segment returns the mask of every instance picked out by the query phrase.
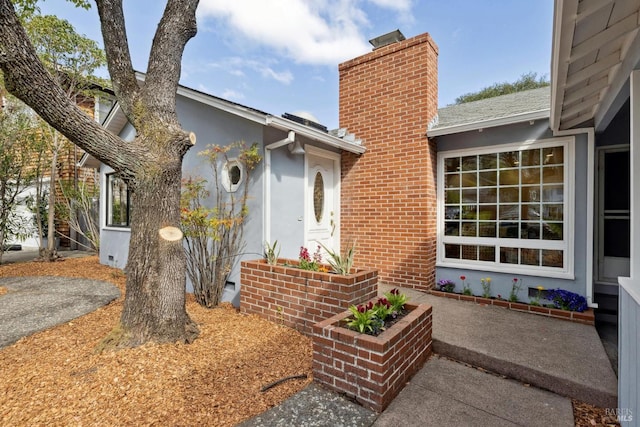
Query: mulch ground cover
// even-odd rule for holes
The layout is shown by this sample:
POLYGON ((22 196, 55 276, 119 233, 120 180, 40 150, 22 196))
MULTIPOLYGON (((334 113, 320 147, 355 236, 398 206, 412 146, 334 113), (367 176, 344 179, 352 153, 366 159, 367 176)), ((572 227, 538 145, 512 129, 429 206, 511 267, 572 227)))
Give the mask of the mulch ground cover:
MULTIPOLYGON (((312 379, 312 352, 310 340, 294 330, 262 319, 254 315, 241 314, 228 304, 216 309, 202 309, 189 294, 187 310, 200 329, 200 337, 190 345, 145 345, 138 348, 95 354, 94 349, 118 322, 122 307, 123 297, 94 312, 40 333, 29 336, 0 351, 0 426, 38 425, 57 426, 82 425, 196 425, 231 426, 260 413, 281 402, 306 386, 312 379), (281 378, 305 373, 308 378, 286 381, 262 393, 261 388, 281 378)), ((96 256, 49 263, 33 262, 0 266, 0 277, 47 275, 88 278, 108 281, 118 286, 124 296, 124 275, 118 270, 99 264, 96 256)))
MULTIPOLYGON (((97 354, 93 350, 118 322, 122 307, 123 297, 89 314, 45 331, 24 338, 12 345, 0 350, 0 426, 40 425, 53 426, 87 425, 233 426, 276 405, 302 389, 312 381, 312 345, 310 339, 291 329, 252 315, 241 314, 227 303, 216 309, 205 309, 197 304, 192 295, 187 295, 187 310, 202 332, 193 344, 158 345, 148 344, 137 348, 97 354), (282 382, 263 392, 264 387, 282 378, 301 375, 308 377, 282 382)), ((45 276, 81 277, 107 281, 117 286, 124 296, 125 276, 120 270, 99 264, 98 257, 67 259, 52 263, 34 262, 0 265, 0 277, 45 276)), ((618 424, 605 410, 573 400, 575 426, 614 426, 618 424)), ((0 298, 7 290, 0 286, 0 298)))

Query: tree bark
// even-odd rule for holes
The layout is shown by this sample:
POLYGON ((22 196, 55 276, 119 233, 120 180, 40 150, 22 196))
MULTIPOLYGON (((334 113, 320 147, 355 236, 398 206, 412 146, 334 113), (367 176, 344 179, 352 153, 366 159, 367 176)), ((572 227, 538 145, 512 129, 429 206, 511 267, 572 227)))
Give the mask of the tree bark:
POLYGON ((146 178, 137 180, 136 188, 131 197, 132 207, 130 249, 126 270, 127 278, 127 294, 121 319, 121 325, 125 333, 119 345, 134 346, 148 341, 163 342, 192 342, 198 334, 198 329, 188 316, 185 309, 185 291, 186 263, 182 238, 166 240, 160 231, 169 226, 178 227, 180 218, 179 205, 181 181, 181 171, 180 162, 173 162, 173 167, 163 168, 162 172, 146 178))

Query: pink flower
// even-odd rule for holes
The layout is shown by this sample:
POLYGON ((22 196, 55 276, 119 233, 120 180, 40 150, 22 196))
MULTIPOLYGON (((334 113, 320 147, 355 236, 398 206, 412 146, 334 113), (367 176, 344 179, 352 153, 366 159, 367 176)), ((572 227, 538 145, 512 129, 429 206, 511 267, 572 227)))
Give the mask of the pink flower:
POLYGON ((518 281, 518 278, 513 278, 513 281, 516 282, 518 281))
POLYGON ((300 249, 299 258, 302 260, 310 262, 311 260, 308 250, 305 247, 301 246, 300 249))

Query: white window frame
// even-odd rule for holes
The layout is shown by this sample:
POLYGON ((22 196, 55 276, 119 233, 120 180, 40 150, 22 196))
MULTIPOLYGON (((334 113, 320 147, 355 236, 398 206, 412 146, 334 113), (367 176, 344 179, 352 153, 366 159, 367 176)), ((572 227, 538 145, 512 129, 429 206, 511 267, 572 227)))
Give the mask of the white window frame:
POLYGON ((120 179, 115 172, 110 172, 105 174, 105 193, 106 197, 105 210, 105 229, 122 230, 131 228, 131 216, 130 193, 127 186, 127 193, 126 197, 127 201, 127 225, 111 224, 110 221, 110 216, 112 216, 113 209, 112 202, 112 197, 110 183, 111 185, 111 178, 115 178, 120 179))
POLYGON ((244 166, 237 158, 232 158, 225 162, 222 168, 221 178, 221 182, 226 191, 230 193, 238 191, 237 190, 243 182, 246 174, 244 166), (229 172, 233 166, 237 166, 240 172, 240 178, 236 184, 232 184, 229 172))
POLYGON ((516 143, 504 144, 439 152, 437 156, 437 253, 436 266, 466 269, 569 279, 575 279, 574 270, 574 242, 575 206, 575 137, 568 137, 531 140, 516 143), (519 151, 532 149, 564 146, 564 164, 563 231, 563 240, 537 240, 484 237, 444 236, 445 216, 445 159, 452 157, 488 154, 510 151, 519 151), (506 247, 559 250, 563 250, 563 268, 499 263, 499 247, 506 247), (460 259, 445 259, 445 243, 492 246, 496 246, 496 262, 460 259))

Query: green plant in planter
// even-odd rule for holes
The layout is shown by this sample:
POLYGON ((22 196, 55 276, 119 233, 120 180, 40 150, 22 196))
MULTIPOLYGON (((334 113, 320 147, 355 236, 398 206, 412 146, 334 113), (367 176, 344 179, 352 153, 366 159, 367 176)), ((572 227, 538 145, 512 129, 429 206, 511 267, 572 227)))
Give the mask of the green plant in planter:
POLYGON ((318 245, 317 248, 312 257, 309 253, 308 249, 303 246, 300 247, 299 258, 299 268, 306 270, 315 271, 323 271, 324 269, 322 265, 321 266, 322 259, 320 251, 320 245, 318 245))
POLYGON ((512 302, 517 302, 518 300, 518 294, 522 287, 522 281, 519 281, 518 278, 513 278, 512 281, 512 286, 509 297, 509 301, 512 302))
POLYGON ((582 312, 588 309, 588 305, 585 297, 570 291, 558 288, 548 291, 546 298, 553 302, 556 308, 572 311, 582 312))
POLYGON ((278 242, 279 241, 275 240, 272 246, 269 242, 265 242, 265 251, 264 255, 266 262, 270 265, 276 265, 279 257, 280 252, 280 248, 278 248, 278 242))
POLYGON ((352 305, 349 309, 353 315, 346 323, 347 327, 358 332, 373 335, 377 335, 385 329, 385 321, 396 318, 402 311, 407 300, 406 296, 400 293, 396 288, 385 294, 385 297, 379 298, 375 304, 371 300, 366 304, 352 305))
POLYGON ((442 279, 437 282, 437 289, 440 291, 445 292, 449 292, 449 293, 453 292, 455 288, 455 284, 456 283, 451 280, 447 279, 442 279))
POLYGON ((407 299, 406 295, 402 294, 398 289, 392 289, 391 291, 384 294, 384 295, 392 307, 392 311, 397 312, 401 312, 404 308, 405 302, 406 304, 407 299))
POLYGON ((472 294, 471 288, 470 287, 466 282, 466 276, 463 275, 459 277, 461 278, 463 288, 462 293, 465 295, 471 296, 472 294))
POLYGON ((335 273, 345 275, 350 274, 353 264, 355 253, 355 241, 349 241, 345 246, 344 251, 341 253, 331 250, 321 243, 320 244, 330 257, 327 261, 335 273))
POLYGON ((348 307, 354 317, 346 323, 348 327, 361 333, 373 332, 374 326, 378 326, 380 320, 377 316, 377 312, 374 308, 374 304, 370 301, 368 304, 348 307))
POLYGON ((542 286, 538 286, 536 287, 537 291, 536 294, 532 299, 531 297, 530 302, 529 304, 535 306, 541 306, 540 300, 543 299, 543 291, 546 289, 542 286))
POLYGON ((483 291, 482 297, 486 298, 490 298, 491 296, 491 290, 490 292, 491 286, 491 279, 492 278, 488 277, 486 278, 482 278, 481 280, 481 284, 483 291))

